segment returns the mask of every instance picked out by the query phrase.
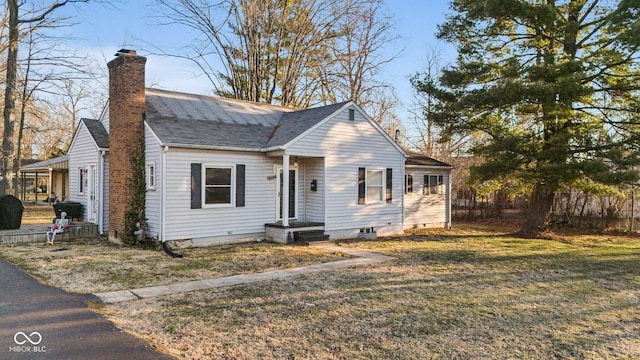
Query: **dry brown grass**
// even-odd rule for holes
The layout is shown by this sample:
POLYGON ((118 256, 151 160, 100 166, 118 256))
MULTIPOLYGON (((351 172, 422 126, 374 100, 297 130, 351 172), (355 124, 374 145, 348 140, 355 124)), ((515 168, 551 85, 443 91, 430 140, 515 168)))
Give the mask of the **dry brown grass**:
MULTIPOLYGON (((514 230, 504 226, 497 232, 489 226, 475 224, 450 231, 426 231, 406 237, 380 239, 373 241, 346 241, 341 245, 391 255, 399 260, 369 266, 333 271, 314 275, 100 306, 99 310, 122 327, 147 339, 162 350, 184 359, 501 359, 640 359, 640 242, 637 237, 590 234, 564 234, 561 240, 522 240, 506 235, 514 230)), ((241 254, 231 251, 224 254, 234 259, 241 254)), ((254 259, 247 257, 236 265, 254 259)))
POLYGON ((71 242, 59 242, 53 247, 47 247, 40 243, 32 244, 5 245, 0 248, 0 255, 45 282, 68 291, 84 293, 95 293, 169 284, 182 281, 197 280, 224 276, 273 270, 344 259, 350 257, 340 253, 330 253, 314 248, 295 246, 285 246, 266 243, 255 243, 232 246, 224 248, 216 247, 183 249, 178 251, 185 256, 181 259, 173 258, 158 250, 146 250, 118 245, 105 241, 89 241, 80 240, 71 242))
POLYGON ((408 237, 344 242, 344 246, 380 252, 400 259, 392 262, 279 281, 177 295, 105 306, 102 310, 121 326, 146 338, 165 351, 185 359, 249 359, 264 358, 287 359, 563 359, 640 359, 640 244, 636 238, 601 235, 572 235, 571 241, 523 240, 504 235, 514 229, 503 228, 497 233, 485 226, 472 225, 460 230, 446 231, 428 231, 408 237))

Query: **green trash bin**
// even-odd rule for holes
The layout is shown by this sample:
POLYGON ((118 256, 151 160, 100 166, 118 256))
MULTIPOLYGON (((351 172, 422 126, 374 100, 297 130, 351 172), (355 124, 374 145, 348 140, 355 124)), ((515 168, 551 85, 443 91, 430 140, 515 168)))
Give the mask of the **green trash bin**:
POLYGON ((61 212, 67 212, 67 218, 71 220, 75 219, 79 220, 82 216, 83 204, 76 202, 59 202, 54 205, 54 210, 57 218, 61 218, 61 212))
POLYGON ((21 225, 22 215, 23 215, 24 207, 19 199, 11 195, 0 196, 0 229, 19 229, 21 225))

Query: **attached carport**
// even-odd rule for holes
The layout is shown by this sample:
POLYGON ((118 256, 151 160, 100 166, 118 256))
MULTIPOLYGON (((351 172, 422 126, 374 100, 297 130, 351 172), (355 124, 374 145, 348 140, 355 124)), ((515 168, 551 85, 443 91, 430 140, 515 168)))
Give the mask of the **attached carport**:
POLYGON ((32 200, 36 202, 41 201, 45 201, 54 192, 59 201, 63 201, 68 197, 69 185, 68 156, 63 156, 38 162, 20 167, 21 194, 20 195, 22 201, 32 200))

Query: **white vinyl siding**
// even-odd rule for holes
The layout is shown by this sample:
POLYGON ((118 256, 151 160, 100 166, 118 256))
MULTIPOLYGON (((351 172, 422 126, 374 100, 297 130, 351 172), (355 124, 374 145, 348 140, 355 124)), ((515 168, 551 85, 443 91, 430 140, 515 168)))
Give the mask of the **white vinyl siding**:
POLYGON ((300 156, 325 157, 326 211, 325 227, 326 231, 393 225, 402 225, 402 203, 404 175, 404 155, 385 136, 358 111, 355 112, 354 120, 350 122, 348 109, 344 109, 335 116, 291 145, 287 152, 300 156), (392 203, 382 202, 365 206, 358 205, 358 171, 360 167, 381 169, 392 168, 392 203))
POLYGON ((69 201, 81 203, 83 206, 83 211, 82 216, 83 220, 87 220, 87 211, 89 202, 87 188, 80 194, 80 183, 79 185, 80 176, 79 171, 85 170, 89 170, 89 164, 98 164, 100 154, 90 134, 82 122, 68 152, 69 162, 69 201))
POLYGON ((405 228, 410 228, 414 226, 425 227, 443 227, 450 223, 450 216, 447 211, 449 198, 449 173, 445 171, 439 173, 435 170, 413 169, 409 167, 406 171, 407 175, 412 177, 413 181, 413 193, 405 194, 405 228), (435 194, 429 194, 430 191, 440 192, 435 194), (438 181, 442 181, 442 185, 438 185, 438 181), (427 183, 425 185, 425 175, 427 179, 427 183), (432 179, 434 183, 430 184, 432 179))
POLYGON ((157 237, 160 235, 161 213, 161 194, 162 188, 161 177, 162 171, 161 166, 162 152, 162 148, 149 128, 145 126, 145 160, 147 164, 154 164, 156 176, 155 175, 156 182, 154 187, 155 191, 146 191, 146 201, 145 214, 147 219, 148 231, 149 235, 153 237, 157 237))
POLYGON ((198 239, 203 239, 221 236, 234 236, 238 235, 264 233, 265 229, 264 224, 275 221, 276 199, 274 173, 274 159, 266 157, 263 153, 195 150, 170 148, 166 155, 165 183, 161 184, 165 190, 165 240, 198 239), (212 164, 219 163, 223 160, 227 164, 242 164, 246 166, 245 183, 245 207, 209 207, 205 206, 201 209, 191 209, 191 163, 212 164))
POLYGON ((324 169, 324 159, 320 158, 308 158, 304 160, 305 179, 301 183, 301 188, 300 190, 301 196, 305 201, 301 203, 304 210, 304 218, 306 221, 319 222, 324 222, 325 216, 325 205, 324 200, 325 192, 324 169), (316 179, 317 185, 316 191, 311 191, 311 182, 316 179))

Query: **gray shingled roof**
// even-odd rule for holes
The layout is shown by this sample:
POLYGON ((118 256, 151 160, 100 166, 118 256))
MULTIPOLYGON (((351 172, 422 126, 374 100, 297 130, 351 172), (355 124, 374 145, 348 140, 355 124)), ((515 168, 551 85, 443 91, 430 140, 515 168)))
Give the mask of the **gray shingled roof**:
POLYGON ((302 110, 283 114, 274 131, 266 147, 270 147, 283 145, 294 139, 312 127, 320 121, 326 118, 338 110, 347 103, 345 102, 336 104, 302 110))
POLYGON ((80 120, 83 122, 87 128, 90 134, 99 148, 109 148, 109 136, 106 130, 103 125, 99 120, 87 119, 84 118, 80 120))
POLYGON ((345 103, 304 110, 297 110, 285 107, 227 99, 218 97, 173 92, 154 89, 146 89, 146 120, 148 124, 164 145, 187 147, 246 149, 257 151, 286 144, 339 109, 345 103))
POLYGON ((260 125, 243 125, 214 121, 206 121, 190 119, 158 117, 149 117, 147 114, 147 122, 161 141, 166 145, 185 147, 224 148, 261 149, 267 141, 271 129, 260 125))

